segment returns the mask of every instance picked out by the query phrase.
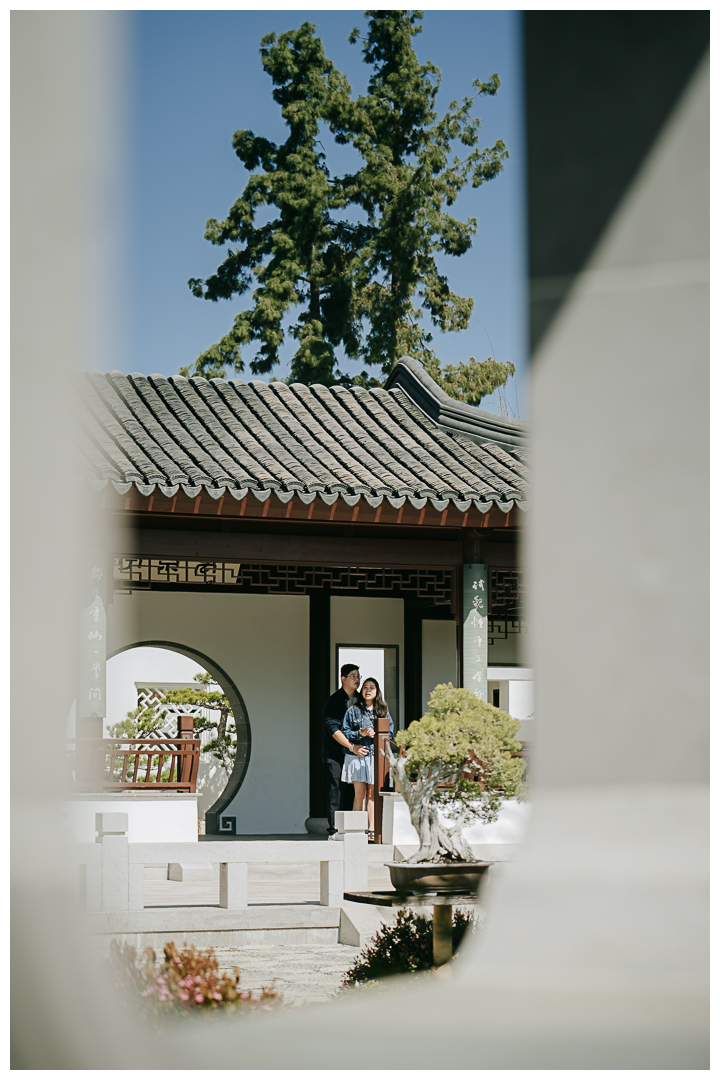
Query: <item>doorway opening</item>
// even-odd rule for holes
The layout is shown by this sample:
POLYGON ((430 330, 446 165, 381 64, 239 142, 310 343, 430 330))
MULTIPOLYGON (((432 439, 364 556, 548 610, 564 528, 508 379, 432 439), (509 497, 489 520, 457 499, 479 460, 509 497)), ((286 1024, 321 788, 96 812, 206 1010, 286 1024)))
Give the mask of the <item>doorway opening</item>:
POLYGON ((398 711, 398 681, 399 645, 354 644, 344 643, 336 645, 336 657, 335 680, 336 688, 340 687, 340 670, 345 663, 353 663, 358 665, 362 682, 365 678, 372 677, 379 685, 397 731, 400 726, 398 711))

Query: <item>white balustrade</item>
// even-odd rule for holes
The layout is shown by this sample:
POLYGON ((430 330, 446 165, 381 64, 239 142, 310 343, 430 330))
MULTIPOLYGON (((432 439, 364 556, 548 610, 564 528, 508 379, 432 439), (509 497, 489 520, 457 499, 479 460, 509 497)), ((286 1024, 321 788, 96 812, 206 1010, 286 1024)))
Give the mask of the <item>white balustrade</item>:
POLYGON ((113 812, 96 814, 96 844, 76 844, 71 851, 79 868, 82 904, 87 911, 138 911, 143 909, 144 869, 146 865, 169 864, 191 864, 210 859, 220 865, 219 899, 220 907, 233 910, 248 907, 248 865, 315 863, 320 865, 320 904, 338 908, 343 902, 343 890, 367 888, 367 815, 361 812, 338 814, 340 832, 334 837, 334 841, 228 841, 194 842, 129 843, 127 837, 128 817, 126 813, 113 812))

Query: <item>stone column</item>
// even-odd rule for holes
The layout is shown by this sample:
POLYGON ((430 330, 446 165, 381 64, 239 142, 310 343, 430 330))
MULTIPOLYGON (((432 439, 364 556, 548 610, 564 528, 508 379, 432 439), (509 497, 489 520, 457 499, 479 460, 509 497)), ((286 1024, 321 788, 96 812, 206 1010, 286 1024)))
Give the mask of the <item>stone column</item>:
POLYGON ((471 690, 483 701, 487 701, 488 633, 488 584, 487 565, 480 563, 471 563, 463 565, 463 627, 462 638, 463 660, 463 686, 471 690))

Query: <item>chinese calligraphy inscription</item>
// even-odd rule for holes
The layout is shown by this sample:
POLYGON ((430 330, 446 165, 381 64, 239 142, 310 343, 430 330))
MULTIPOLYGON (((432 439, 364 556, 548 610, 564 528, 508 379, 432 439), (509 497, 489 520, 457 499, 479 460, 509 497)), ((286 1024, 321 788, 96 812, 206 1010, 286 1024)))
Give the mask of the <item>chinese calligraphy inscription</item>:
POLYGON ((487 700, 488 610, 488 573, 486 564, 464 564, 463 571, 463 669, 465 687, 472 690, 480 700, 487 700))
POLYGON ((101 718, 105 716, 105 709, 106 615, 104 605, 100 596, 96 595, 91 604, 80 615, 80 638, 78 684, 77 713, 78 717, 101 718))

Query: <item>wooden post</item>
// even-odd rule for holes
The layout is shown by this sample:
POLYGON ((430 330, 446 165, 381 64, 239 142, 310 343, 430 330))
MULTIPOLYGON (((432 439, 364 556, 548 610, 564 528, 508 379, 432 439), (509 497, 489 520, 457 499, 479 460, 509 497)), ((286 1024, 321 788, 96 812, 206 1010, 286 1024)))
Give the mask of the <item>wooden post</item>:
MULTIPOLYGON (((178 740, 185 740, 193 738, 194 730, 194 717, 183 715, 178 717, 177 726, 177 734, 178 740)), ((179 769, 176 774, 178 782, 191 784, 191 777, 193 761, 191 756, 184 754, 178 758, 179 769)), ((182 743, 179 743, 178 749, 184 749, 182 743)))
POLYGON ((374 739, 374 772, 375 804, 374 843, 382 844, 382 809, 380 797, 380 792, 388 789, 389 777, 390 773, 388 760, 381 752, 381 748, 385 748, 390 736, 390 722, 388 717, 375 718, 374 725, 375 734, 374 739))
MULTIPOLYGON (((422 699, 422 617, 424 609, 407 597, 404 602, 404 713, 402 726, 406 728, 423 714, 424 709, 422 699)), ((400 715, 394 717, 396 730, 401 730, 400 715)))
POLYGON ((324 767, 321 757, 321 751, 324 729, 324 704, 332 690, 330 636, 330 591, 314 589, 309 592, 309 723, 308 731, 309 747, 309 791, 308 795, 309 817, 325 818, 327 811, 327 797, 324 767))
POLYGON ((452 959, 452 942, 453 910, 451 904, 433 905, 433 962, 435 967, 439 967, 452 959))

